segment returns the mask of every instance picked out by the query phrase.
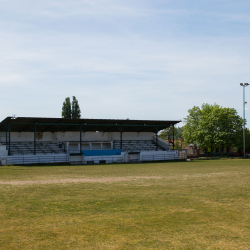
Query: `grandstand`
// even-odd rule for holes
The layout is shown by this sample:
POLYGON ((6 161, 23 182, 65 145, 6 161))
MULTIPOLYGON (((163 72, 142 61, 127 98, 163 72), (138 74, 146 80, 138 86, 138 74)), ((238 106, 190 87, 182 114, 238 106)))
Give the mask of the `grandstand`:
POLYGON ((0 155, 2 165, 9 164, 59 163, 83 164, 122 162, 135 162, 159 160, 169 160, 185 158, 185 153, 174 150, 170 150, 169 144, 158 137, 158 132, 161 130, 176 124, 181 121, 138 120, 84 119, 43 118, 28 117, 8 117, 0 123, 0 155))

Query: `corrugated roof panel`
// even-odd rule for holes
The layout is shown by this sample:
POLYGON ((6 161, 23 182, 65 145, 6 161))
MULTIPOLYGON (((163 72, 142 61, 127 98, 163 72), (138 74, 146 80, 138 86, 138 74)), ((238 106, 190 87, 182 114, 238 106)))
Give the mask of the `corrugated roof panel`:
POLYGON ((124 132, 156 132, 156 129, 161 130, 166 128, 174 124, 181 122, 176 120, 142 120, 108 119, 88 119, 84 118, 80 119, 49 118, 27 117, 16 117, 18 118, 6 117, 0 124, 0 131, 8 131, 9 125, 11 132, 33 132, 35 127, 37 132, 45 132, 68 131, 79 131, 81 127, 82 131, 96 131, 113 132, 117 132, 121 130, 121 126, 124 132))

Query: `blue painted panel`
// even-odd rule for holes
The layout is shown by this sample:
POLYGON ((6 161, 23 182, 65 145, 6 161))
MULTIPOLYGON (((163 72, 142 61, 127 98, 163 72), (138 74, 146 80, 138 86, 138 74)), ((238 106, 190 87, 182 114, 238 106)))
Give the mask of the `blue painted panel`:
POLYGON ((82 150, 82 153, 84 153, 84 156, 97 156, 112 155, 121 155, 122 150, 118 149, 114 149, 116 150, 82 150))

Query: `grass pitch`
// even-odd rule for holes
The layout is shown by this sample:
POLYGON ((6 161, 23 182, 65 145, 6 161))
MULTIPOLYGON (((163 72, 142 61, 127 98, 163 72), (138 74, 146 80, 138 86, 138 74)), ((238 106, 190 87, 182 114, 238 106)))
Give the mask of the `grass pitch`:
POLYGON ((26 167, 14 166, 0 167, 0 249, 170 249, 250 249, 250 160, 232 160, 197 161, 136 164, 77 166, 26 167))

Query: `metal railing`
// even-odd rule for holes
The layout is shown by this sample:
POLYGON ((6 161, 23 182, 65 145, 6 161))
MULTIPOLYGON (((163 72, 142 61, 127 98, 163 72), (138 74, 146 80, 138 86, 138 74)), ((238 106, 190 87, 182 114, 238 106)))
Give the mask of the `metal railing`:
POLYGON ((71 155, 81 155, 84 153, 80 152, 80 150, 70 150, 67 152, 71 155))
POLYGON ((185 153, 180 152, 177 154, 164 154, 148 155, 143 155, 142 157, 142 161, 154 161, 171 160, 176 160, 185 159, 185 153))
POLYGON ((124 161, 123 157, 109 157, 106 156, 102 157, 92 157, 92 161, 87 161, 88 164, 93 164, 98 163, 96 164, 105 163, 115 163, 113 162, 117 163, 120 162, 118 163, 124 162, 124 161))
MULTIPOLYGON (((244 155, 243 151, 238 151, 240 152, 200 152, 199 157, 212 158, 223 158, 240 157, 244 157, 244 155)), ((246 152, 246 156, 250 156, 249 153, 246 152)))
POLYGON ((61 141, 57 138, 56 137, 58 147, 63 149, 64 152, 67 153, 70 151, 66 144, 61 141))
POLYGON ((6 157, 6 164, 20 165, 27 164, 35 164, 52 163, 68 163, 69 161, 69 156, 67 155, 63 156, 39 156, 33 157, 35 156, 29 157, 6 157))

